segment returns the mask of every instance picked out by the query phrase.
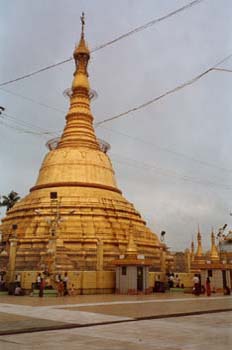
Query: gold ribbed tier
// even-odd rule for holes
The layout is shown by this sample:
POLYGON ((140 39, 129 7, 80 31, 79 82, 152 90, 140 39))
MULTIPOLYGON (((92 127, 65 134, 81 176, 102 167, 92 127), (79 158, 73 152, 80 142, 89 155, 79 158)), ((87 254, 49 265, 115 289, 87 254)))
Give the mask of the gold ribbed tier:
MULTIPOLYGON (((2 230, 4 227, 4 233, 12 234, 12 224, 18 223, 17 235, 20 240, 20 246, 19 250, 21 255, 25 255, 25 259, 21 259, 18 263, 23 270, 30 261, 26 258, 32 249, 36 249, 40 254, 47 249, 48 242, 50 237, 50 224, 49 219, 53 218, 56 212, 58 204, 61 221, 56 232, 58 243, 66 252, 67 256, 73 263, 73 269, 96 269, 97 259, 97 245, 99 240, 104 243, 104 269, 109 269, 112 267, 110 262, 118 257, 125 252, 129 238, 129 232, 133 231, 133 235, 138 247, 138 254, 144 254, 146 257, 153 258, 156 268, 159 264, 160 246, 157 238, 146 226, 140 215, 129 202, 124 199, 120 193, 106 189, 94 187, 66 186, 38 189, 33 191, 10 210, 7 216, 3 221, 2 230), (51 204, 50 197, 50 191, 56 191, 58 194, 58 201, 51 204)), ((36 260, 37 265, 41 263, 41 256, 32 254, 32 261, 36 260)))

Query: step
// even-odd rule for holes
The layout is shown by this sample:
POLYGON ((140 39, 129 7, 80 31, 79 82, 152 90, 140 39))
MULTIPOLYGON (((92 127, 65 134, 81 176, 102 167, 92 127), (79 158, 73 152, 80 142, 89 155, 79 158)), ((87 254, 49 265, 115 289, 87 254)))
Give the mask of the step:
POLYGON ((184 292, 184 288, 170 288, 169 291, 172 292, 182 292, 183 293, 184 292))
MULTIPOLYGON (((46 297, 56 297, 57 295, 57 291, 55 290, 44 290, 43 296, 46 297)), ((39 290, 34 290, 33 292, 33 296, 39 296, 39 290)))
POLYGON ((0 291, 0 296, 3 295, 8 295, 8 291, 0 291))

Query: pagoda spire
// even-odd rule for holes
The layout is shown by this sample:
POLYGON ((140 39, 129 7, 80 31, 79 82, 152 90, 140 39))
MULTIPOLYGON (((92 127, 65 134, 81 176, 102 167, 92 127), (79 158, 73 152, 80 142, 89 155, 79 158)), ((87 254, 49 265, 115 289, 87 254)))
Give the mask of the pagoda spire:
POLYGON ((84 13, 82 13, 81 20, 81 35, 80 40, 74 51, 73 55, 76 67, 76 68, 72 85, 72 91, 70 99, 70 107, 67 115, 66 116, 66 124, 58 146, 58 148, 69 147, 81 147, 99 150, 99 145, 96 138, 93 127, 93 117, 90 108, 90 87, 89 85, 87 68, 90 57, 90 52, 85 41, 85 32, 84 34, 85 22, 84 13))
POLYGON ((192 238, 191 246, 190 257, 191 255, 191 260, 194 260, 194 250, 195 252, 194 242, 192 238))
POLYGON ((133 235, 133 228, 131 223, 130 222, 129 231, 129 236, 128 243, 126 251, 126 255, 127 257, 130 256, 130 257, 132 256, 136 257, 137 255, 137 246, 134 240, 133 235))
POLYGON ((191 253, 194 254, 194 241, 192 239, 191 246, 191 253))
POLYGON ((211 247, 210 256, 211 260, 219 260, 219 256, 217 248, 215 242, 215 235, 212 227, 211 238, 211 247))
POLYGON ((201 257, 203 256, 203 252, 201 239, 201 235, 199 225, 198 226, 197 240, 198 244, 196 253, 196 257, 201 257))

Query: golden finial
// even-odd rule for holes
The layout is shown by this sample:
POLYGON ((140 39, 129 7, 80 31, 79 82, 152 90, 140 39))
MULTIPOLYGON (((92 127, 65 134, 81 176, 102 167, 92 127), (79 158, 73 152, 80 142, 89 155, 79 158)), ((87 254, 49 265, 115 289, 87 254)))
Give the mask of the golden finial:
POLYGON ((90 54, 89 50, 85 42, 84 34, 85 18, 84 12, 82 12, 82 16, 80 17, 81 23, 81 37, 79 43, 76 47, 74 51, 74 58, 76 62, 76 66, 78 66, 77 61, 81 60, 80 59, 78 56, 79 54, 83 54, 88 56, 89 59, 90 54))

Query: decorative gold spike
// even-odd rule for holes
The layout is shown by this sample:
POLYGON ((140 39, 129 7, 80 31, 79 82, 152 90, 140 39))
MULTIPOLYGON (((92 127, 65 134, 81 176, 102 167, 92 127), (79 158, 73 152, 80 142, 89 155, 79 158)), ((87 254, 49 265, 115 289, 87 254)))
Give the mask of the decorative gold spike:
POLYGON ((210 256, 211 260, 219 260, 219 256, 217 248, 215 242, 215 237, 213 229, 212 228, 211 237, 211 247, 210 256))
POLYGON ((191 253, 194 254, 194 241, 192 241, 191 244, 191 253))
POLYGON ((200 228, 198 224, 198 228, 197 239, 198 243, 196 255, 197 257, 201 257, 203 256, 203 252, 201 238, 200 228))
POLYGON ((84 26, 85 22, 84 17, 84 13, 82 13, 81 22, 82 23, 81 36, 79 43, 74 52, 74 57, 76 65, 76 69, 72 85, 72 94, 70 98, 70 106, 69 111, 66 117, 67 122, 63 134, 59 143, 58 148, 69 147, 84 147, 99 150, 100 148, 95 135, 93 127, 93 117, 90 108, 90 101, 89 94, 90 88, 88 78, 87 68, 90 54, 84 38, 84 26))
POLYGON ((137 253, 137 246, 134 240, 133 233, 133 229, 132 224, 130 224, 129 231, 129 238, 127 247, 126 252, 127 257, 128 255, 132 256, 130 255, 136 255, 137 253))

